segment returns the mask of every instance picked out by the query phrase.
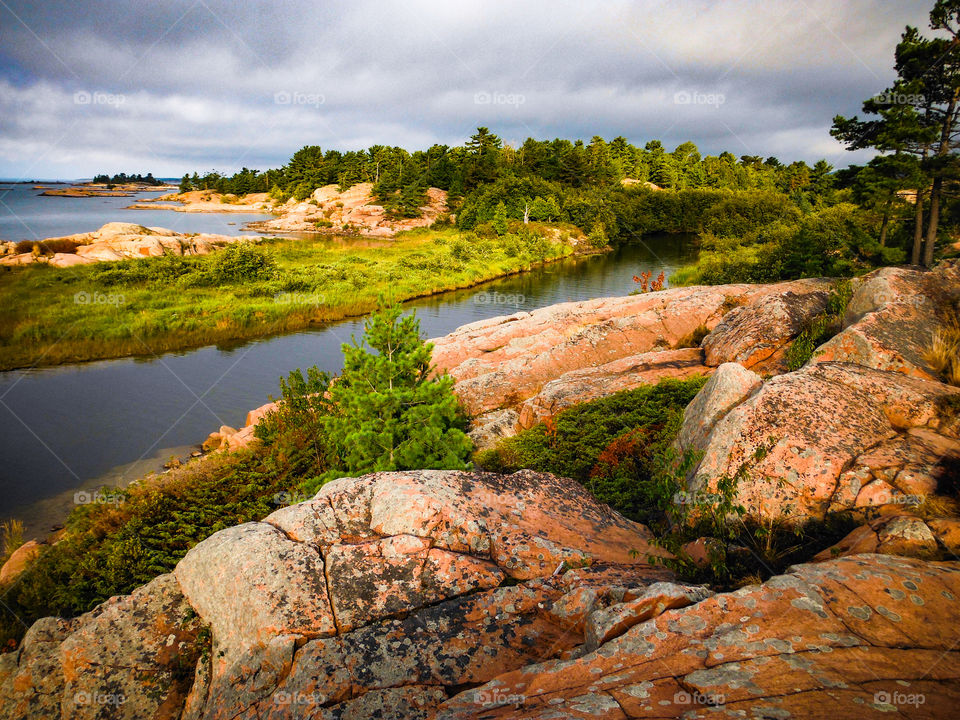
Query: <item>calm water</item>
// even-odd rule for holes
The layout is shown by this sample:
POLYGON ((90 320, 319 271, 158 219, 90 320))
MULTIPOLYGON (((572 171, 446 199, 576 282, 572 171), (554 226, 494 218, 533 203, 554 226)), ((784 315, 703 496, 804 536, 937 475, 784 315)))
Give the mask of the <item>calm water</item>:
MULTIPOLYGON (((110 222, 129 222, 147 226, 162 227, 183 233, 212 233, 228 235, 241 235, 243 223, 272 217, 264 214, 208 213, 185 213, 168 210, 124 210, 126 206, 145 199, 156 197, 164 193, 138 193, 128 197, 100 197, 78 198, 41 196, 42 190, 34 190, 32 184, 11 185, 0 182, 0 240, 7 241, 35 240, 93 231, 110 222)), ((58 188, 66 186, 52 185, 58 188)))
MULTIPOLYGON (((332 324, 320 329, 262 339, 231 347, 210 347, 148 359, 127 359, 0 374, 0 458, 0 517, 15 516, 24 520, 29 532, 43 532, 67 515, 77 490, 95 488, 104 483, 122 485, 158 466, 172 454, 184 455, 222 424, 238 427, 244 422, 247 411, 266 402, 270 394, 278 392, 278 378, 294 368, 315 365, 332 373, 341 369, 341 344, 362 333, 362 319, 332 324)), ((559 263, 526 274, 491 282, 479 287, 413 302, 425 336, 438 337, 474 320, 531 310, 559 302, 628 294, 633 288, 632 276, 643 270, 669 273, 693 257, 692 237, 673 236, 649 238, 646 243, 624 247, 612 254, 559 263)))

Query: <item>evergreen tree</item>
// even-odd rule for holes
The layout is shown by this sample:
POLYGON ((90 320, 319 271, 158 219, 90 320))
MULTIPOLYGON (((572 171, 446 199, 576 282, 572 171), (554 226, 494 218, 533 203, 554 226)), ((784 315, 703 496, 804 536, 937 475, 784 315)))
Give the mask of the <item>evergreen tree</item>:
POLYGON ((491 224, 499 236, 505 235, 508 231, 508 218, 505 204, 501 201, 497 205, 491 224))
POLYGON ((960 146, 960 2, 956 0, 937 0, 930 14, 931 29, 945 32, 949 37, 924 38, 915 27, 907 26, 895 51, 897 78, 892 87, 863 103, 863 113, 875 118, 865 120, 836 116, 831 134, 845 143, 850 150, 871 147, 883 152, 918 157, 924 172, 911 175, 917 183, 915 231, 912 261, 921 261, 927 266, 932 265, 939 224, 940 209, 945 183, 960 175, 960 162, 957 151, 960 146), (929 215, 925 238, 923 231, 923 200, 925 193, 929 198, 929 215))
POLYGON ((463 431, 465 423, 449 376, 433 377, 430 361, 433 346, 422 340, 416 315, 401 317, 402 309, 397 305, 383 307, 365 321, 365 343, 343 344, 345 363, 343 373, 331 386, 330 397, 338 411, 324 420, 328 441, 340 450, 343 466, 352 473, 417 469, 465 469, 472 444, 463 431))

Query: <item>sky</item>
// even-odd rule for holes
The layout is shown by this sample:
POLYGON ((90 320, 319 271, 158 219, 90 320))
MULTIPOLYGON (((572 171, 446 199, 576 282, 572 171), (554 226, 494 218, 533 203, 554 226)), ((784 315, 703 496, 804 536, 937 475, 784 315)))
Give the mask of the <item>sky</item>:
POLYGON ((459 145, 482 124, 515 146, 525 139, 624 137, 639 145, 658 138, 670 149, 691 139, 704 154, 734 153, 812 162, 823 157, 838 168, 870 157, 847 151, 828 135, 833 116, 858 114, 862 101, 891 85, 894 48, 906 24, 926 29, 932 0, 770 0, 593 2, 470 0, 383 2, 234 2, 175 0, 152 2, 0 0, 0 178, 83 178, 102 172, 152 172, 159 178, 197 171, 279 167, 303 144, 347 151, 382 144, 422 150, 435 143, 459 145))

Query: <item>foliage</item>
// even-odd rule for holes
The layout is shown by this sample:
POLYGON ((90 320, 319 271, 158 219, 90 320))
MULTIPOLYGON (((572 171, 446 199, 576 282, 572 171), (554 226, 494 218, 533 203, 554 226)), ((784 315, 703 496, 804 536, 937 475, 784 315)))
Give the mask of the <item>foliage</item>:
POLYGON ((19 254, 30 252, 37 250, 37 254, 50 255, 57 253, 61 253, 74 254, 79 244, 75 241, 68 238, 51 238, 46 240, 38 241, 25 240, 15 243, 15 253, 19 254))
POLYGON ((903 251, 898 248, 880 246, 873 236, 870 220, 859 212, 855 205, 843 203, 807 213, 795 224, 777 222, 753 231, 740 238, 725 238, 706 233, 701 239, 703 250, 695 265, 671 277, 671 284, 697 284, 758 283, 818 276, 847 277, 867 271, 876 265, 903 261, 903 251))
POLYGON ((941 205, 949 194, 948 190, 960 171, 960 115, 957 98, 960 91, 960 4, 955 0, 937 0, 929 15, 930 27, 941 35, 931 38, 923 37, 917 28, 908 26, 894 52, 896 77, 892 86, 865 101, 862 108, 868 119, 835 117, 831 134, 846 144, 849 150, 871 148, 887 155, 876 168, 886 179, 886 183, 874 176, 871 185, 887 184, 887 196, 899 189, 915 190, 916 223, 911 252, 911 264, 932 265, 940 228, 941 205), (926 228, 923 232, 924 195, 930 200, 926 228))
POLYGON ((665 274, 662 270, 653 281, 650 280, 652 273, 651 271, 642 271, 639 276, 634 275, 632 279, 639 287, 630 293, 633 294, 642 294, 650 292, 657 292, 663 289, 665 280, 665 274))
POLYGON ((24 543, 23 530, 23 523, 18 519, 11 518, 0 523, 0 557, 4 563, 13 553, 17 549, 24 543))
POLYGON ((287 378, 280 378, 281 397, 276 401, 277 407, 266 415, 255 427, 255 435, 259 440, 272 447, 272 451, 287 462, 301 466, 312 465, 313 475, 318 474, 330 468, 336 461, 333 448, 326 438, 323 428, 324 419, 334 410, 329 394, 331 377, 314 366, 308 369, 306 378, 299 368, 290 372, 287 378))
POLYGON ((276 262, 267 250, 248 243, 241 242, 228 245, 214 255, 210 267, 210 272, 213 282, 220 283, 233 283, 253 281, 273 278, 276 268, 276 262))
POLYGON ((383 307, 366 320, 364 344, 343 344, 344 368, 342 374, 329 390, 335 411, 324 418, 323 430, 346 471, 353 474, 377 471, 420 469, 464 469, 472 446, 465 434, 466 419, 453 392, 453 380, 448 376, 434 377, 430 361, 433 346, 423 341, 415 315, 401 317, 402 309, 397 305, 383 307))
POLYGON ((850 281, 843 280, 838 283, 828 296, 826 311, 813 318, 810 322, 801 332, 788 349, 785 358, 787 366, 790 371, 798 370, 809 361, 817 347, 824 343, 840 330, 842 318, 853 293, 850 281))
POLYGON ((133 174, 119 173, 112 176, 105 174, 99 174, 94 177, 92 183, 115 185, 113 184, 139 184, 155 186, 164 184, 163 182, 157 179, 149 172, 146 176, 139 174, 133 174))
POLYGON ((960 386, 960 306, 955 304, 948 308, 945 319, 941 327, 935 330, 932 338, 924 353, 924 359, 943 381, 952 385, 960 386))
POLYGON ((632 519, 644 519, 658 506, 652 499, 650 481, 655 460, 665 452, 678 426, 681 412, 702 386, 706 379, 698 377, 686 380, 664 380, 659 383, 621 392, 564 410, 549 422, 540 424, 500 442, 494 449, 478 453, 474 460, 486 470, 505 472, 528 468, 578 480, 597 497, 632 519))
POLYGON ((605 224, 602 222, 597 222, 589 234, 588 239, 591 246, 596 249, 601 249, 607 247, 609 244, 609 238, 607 234, 605 224))

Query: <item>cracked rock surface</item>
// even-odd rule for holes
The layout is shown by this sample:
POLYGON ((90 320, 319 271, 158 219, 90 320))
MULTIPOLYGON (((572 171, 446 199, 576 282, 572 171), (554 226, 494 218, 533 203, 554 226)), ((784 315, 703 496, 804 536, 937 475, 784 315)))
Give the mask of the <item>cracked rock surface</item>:
MULTIPOLYGON (((760 585, 715 595, 703 587, 677 584, 670 570, 649 562, 650 532, 596 502, 572 481, 530 472, 502 475, 448 471, 382 473, 330 482, 314 499, 279 510, 261 522, 228 528, 197 544, 170 573, 75 620, 43 619, 33 626, 17 652, 0 656, 0 717, 42 719, 91 718, 210 720, 494 718, 715 717, 717 703, 731 717, 810 717, 811 707, 837 718, 870 717, 891 709, 874 698, 877 693, 923 694, 925 704, 915 717, 935 717, 960 699, 960 564, 861 554, 799 566, 760 585)), ((908 529, 890 526, 886 535, 906 536, 908 529)))
POLYGON ((952 716, 960 697, 960 650, 956 625, 960 592, 960 565, 874 555, 861 555, 814 565, 801 565, 766 582, 665 612, 634 627, 590 653, 571 660, 552 660, 505 674, 480 687, 466 691, 444 703, 435 716, 440 720, 465 720, 469 718, 542 720, 566 718, 879 718, 884 717, 939 718, 952 716))
POLYGON ((758 386, 759 378, 721 365, 723 383, 718 375, 703 388, 687 410, 680 437, 683 448, 703 455, 689 482, 690 491, 707 491, 721 476, 740 477, 737 499, 754 517, 822 518, 826 512, 918 504, 923 497, 943 491, 960 473, 960 422, 949 406, 960 394, 960 389, 938 381, 921 357, 937 326, 936 309, 960 297, 960 263, 946 263, 930 272, 892 268, 880 269, 860 280, 845 317, 846 328, 815 351, 811 360, 798 371, 774 377, 758 386))

